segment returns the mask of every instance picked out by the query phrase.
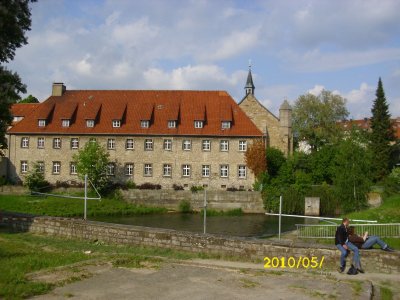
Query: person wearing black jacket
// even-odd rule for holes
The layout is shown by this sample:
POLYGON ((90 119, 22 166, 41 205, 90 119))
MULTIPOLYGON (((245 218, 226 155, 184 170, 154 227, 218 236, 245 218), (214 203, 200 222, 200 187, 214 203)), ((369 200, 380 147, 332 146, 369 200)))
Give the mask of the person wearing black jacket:
POLYGON ((340 266, 340 274, 344 271, 346 267, 346 258, 350 250, 354 252, 353 258, 353 262, 354 266, 360 273, 364 273, 363 269, 362 271, 359 255, 359 251, 357 247, 348 240, 348 227, 350 223, 348 218, 343 218, 342 223, 336 230, 335 239, 335 244, 337 248, 341 251, 340 266))

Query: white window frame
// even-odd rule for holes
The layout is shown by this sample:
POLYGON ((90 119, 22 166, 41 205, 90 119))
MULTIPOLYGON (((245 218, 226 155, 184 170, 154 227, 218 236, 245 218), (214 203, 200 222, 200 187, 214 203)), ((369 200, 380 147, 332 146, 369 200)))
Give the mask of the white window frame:
POLYGON ((246 152, 247 150, 247 141, 245 140, 239 140, 239 151, 242 152, 246 152))
POLYGON ((168 151, 172 151, 172 139, 164 139, 163 142, 163 150, 168 151))
POLYGON ((153 143, 153 139, 145 139, 144 144, 144 150, 147 151, 153 151, 154 147, 153 143))
POLYGON ((221 124, 221 129, 230 129, 231 127, 231 122, 229 121, 222 121, 221 124))
POLYGON ((134 140, 133 138, 130 138, 126 139, 126 141, 125 146, 126 150, 134 150, 134 140))
POLYGON ((121 127, 121 120, 113 120, 112 122, 112 126, 113 128, 117 128, 121 127))
POLYGON ((45 165, 44 161, 38 161, 37 164, 37 168, 38 172, 43 174, 45 170, 44 167, 45 169, 45 165))
POLYGON ((53 138, 53 149, 61 149, 62 145, 62 143, 61 138, 53 138))
POLYGON ((46 119, 39 119, 38 122, 38 127, 45 127, 46 125, 46 119))
POLYGON ((202 177, 208 178, 209 176, 210 178, 211 170, 211 166, 209 165, 202 165, 202 177))
POLYGON ((190 140, 183 140, 182 145, 182 149, 185 151, 191 151, 192 147, 192 141, 190 140))
POLYGON ((220 165, 220 177, 223 178, 228 178, 229 176, 229 165, 225 164, 221 164, 223 165, 220 165))
POLYGON ((21 142, 21 148, 29 148, 29 137, 22 137, 21 142))
POLYGON ((71 142, 71 149, 79 149, 79 138, 71 138, 70 144, 71 142))
POLYGON ((246 179, 247 177, 247 167, 244 165, 238 165, 238 178, 241 179, 246 179))
POLYGON ((211 140, 202 140, 202 151, 211 151, 211 140), (209 145, 206 147, 204 146, 209 145))
POLYGON ((70 127, 70 119, 62 119, 62 127, 70 127))
POLYGON ((126 163, 125 166, 125 175, 128 176, 133 176, 134 174, 134 164, 132 163, 126 163))
POLYGON ((109 176, 115 176, 115 174, 116 164, 112 162, 110 163, 108 163, 107 166, 106 175, 109 176))
POLYGON ((163 167, 163 177, 172 177, 172 165, 170 164, 164 164, 163 167))
POLYGON ((141 126, 141 128, 149 128, 150 122, 149 120, 141 120, 140 124, 141 126))
POLYGON ((61 162, 59 161, 53 161, 52 170, 52 174, 56 175, 60 174, 61 170, 61 162))
POLYGON ((116 143, 114 138, 109 138, 107 141, 107 149, 110 150, 115 150, 116 148, 116 143))
POLYGON ((93 119, 90 119, 86 120, 86 127, 89 128, 93 128, 95 124, 95 120, 93 119))
POLYGON ((77 175, 77 170, 76 163, 74 162, 70 162, 70 175, 77 175))
POLYGON ((27 173, 28 171, 28 161, 24 160, 20 162, 20 172, 23 173, 27 173))
POLYGON ((176 120, 169 120, 168 123, 168 128, 176 128, 177 127, 177 123, 176 120))
POLYGON ((200 129, 203 128, 204 124, 204 122, 199 120, 195 120, 194 122, 194 126, 196 129, 200 129))
POLYGON ((220 151, 223 152, 228 152, 229 150, 229 140, 221 140, 220 143, 220 151))
POLYGON ((191 175, 191 166, 189 164, 185 164, 183 165, 182 166, 182 177, 190 177, 191 175))
POLYGON ((45 138, 43 137, 38 137, 37 142, 37 148, 40 149, 44 149, 45 147, 45 138))
POLYGON ((148 163, 144 164, 144 176, 147 177, 152 177, 153 175, 153 167, 151 163, 148 163))

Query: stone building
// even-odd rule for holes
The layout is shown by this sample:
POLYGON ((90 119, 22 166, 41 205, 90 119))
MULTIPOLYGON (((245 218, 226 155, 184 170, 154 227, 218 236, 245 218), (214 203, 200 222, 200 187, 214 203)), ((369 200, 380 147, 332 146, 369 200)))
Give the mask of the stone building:
POLYGON ((247 80, 245 87, 246 95, 239 103, 240 108, 242 109, 258 128, 262 132, 268 146, 277 148, 284 152, 286 155, 290 155, 293 151, 292 119, 292 110, 287 100, 284 101, 279 110, 279 118, 277 117, 258 101, 254 94, 255 88, 252 76, 251 69, 249 69, 247 80))
POLYGON ((14 181, 22 180, 34 163, 38 163, 47 180, 51 182, 61 181, 74 182, 79 181, 72 156, 88 142, 94 139, 109 151, 111 163, 108 167, 108 174, 113 180, 122 182, 131 180, 138 184, 149 183, 160 184, 165 188, 170 188, 175 184, 186 186, 207 186, 213 189, 225 189, 231 187, 242 189, 251 189, 255 176, 248 170, 244 160, 244 153, 252 140, 263 137, 263 133, 240 108, 248 109, 250 97, 245 98, 240 107, 229 94, 223 91, 195 91, 111 90, 69 90, 61 83, 53 83, 52 94, 48 99, 31 109, 29 113, 18 119, 8 131, 9 149, 6 154, 8 161, 8 177, 14 181))

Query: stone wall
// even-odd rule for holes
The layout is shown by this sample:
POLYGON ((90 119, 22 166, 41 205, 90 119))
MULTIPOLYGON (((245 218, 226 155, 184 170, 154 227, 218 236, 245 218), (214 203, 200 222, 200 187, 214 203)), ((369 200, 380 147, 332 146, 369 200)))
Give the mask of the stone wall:
MULTIPOLYGON (((204 191, 200 191, 196 193, 186 190, 182 191, 166 190, 134 190, 130 190, 122 191, 125 200, 131 203, 142 204, 148 206, 166 207, 167 209, 178 210, 180 201, 186 200, 190 202, 193 210, 200 210, 204 205, 204 191)), ((207 191, 207 202, 208 208, 225 211, 232 209, 241 208, 246 213, 261 213, 265 212, 263 205, 263 201, 260 192, 236 191, 237 192, 219 191, 207 191)))
MULTIPOLYGON (((120 225, 72 219, 49 217, 35 217, 23 215, 0 215, 0 225, 7 226, 12 230, 18 232, 29 232, 66 238, 74 238, 93 241, 98 240, 106 243, 158 247, 193 252, 219 255, 223 257, 237 257, 243 260, 256 260, 262 263, 264 256, 273 257, 310 257, 315 256, 320 260, 324 255, 324 266, 331 270, 338 265, 339 257, 339 251, 333 246, 316 246, 311 244, 240 238, 227 237, 207 234, 206 235, 186 232, 127 225, 120 225)), ((400 252, 388 253, 376 250, 361 251, 362 260, 366 262, 363 266, 367 272, 400 273, 400 252)))

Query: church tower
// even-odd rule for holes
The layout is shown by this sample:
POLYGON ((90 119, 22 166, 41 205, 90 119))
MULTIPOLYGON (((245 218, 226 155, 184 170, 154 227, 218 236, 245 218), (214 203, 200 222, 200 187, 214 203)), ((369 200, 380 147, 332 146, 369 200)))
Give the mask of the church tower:
POLYGON ((250 95, 248 94, 254 95, 255 86, 254 85, 252 77, 251 69, 251 65, 249 65, 249 69, 246 83, 245 87, 246 95, 250 95))

